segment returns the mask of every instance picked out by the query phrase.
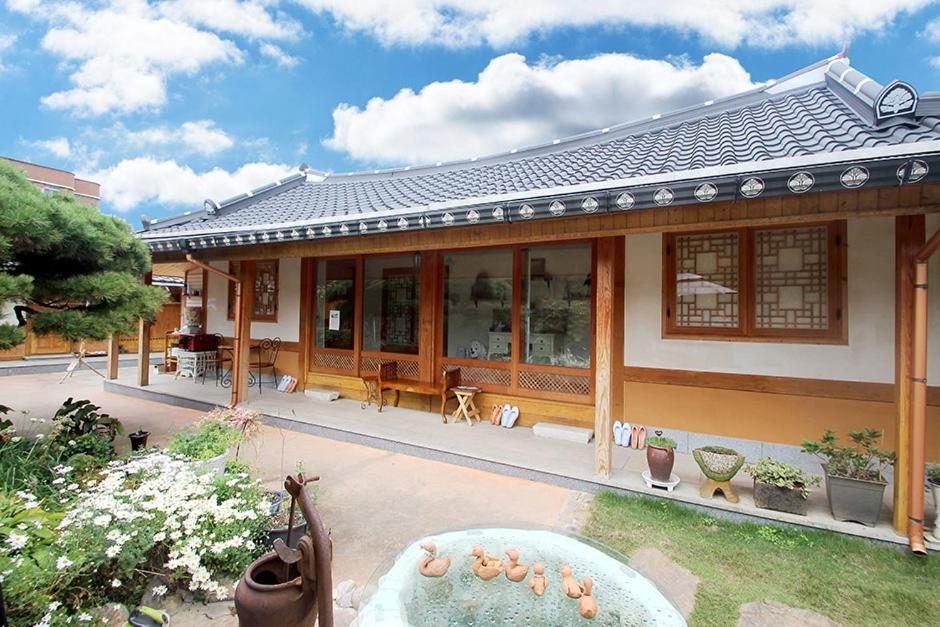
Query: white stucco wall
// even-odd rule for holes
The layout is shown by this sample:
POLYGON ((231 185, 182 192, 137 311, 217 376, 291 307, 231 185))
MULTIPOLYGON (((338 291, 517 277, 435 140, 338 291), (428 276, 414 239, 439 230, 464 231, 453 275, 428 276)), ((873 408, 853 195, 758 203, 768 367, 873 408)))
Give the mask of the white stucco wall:
MULTIPOLYGON (((280 337, 283 342, 299 342, 300 330, 300 286, 301 260, 297 258, 280 258, 279 263, 279 271, 278 318, 277 322, 268 322, 256 321, 252 323, 251 336, 254 340, 270 337, 280 337)), ((227 280, 209 272, 209 281, 207 307, 207 325, 209 333, 220 333, 228 337, 234 335, 234 321, 227 319, 227 280)), ((228 270, 228 262, 213 262, 212 265, 224 271, 228 270)))
MULTIPOLYGON (((661 233, 642 234, 626 237, 625 312, 625 364, 629 366, 886 383, 894 382, 894 303, 895 299, 894 218, 868 218, 849 221, 847 227, 848 261, 848 307, 849 341, 847 345, 821 345, 765 342, 747 342, 662 339, 661 320, 661 233)), ((940 259, 940 255, 931 265, 931 277, 939 287, 931 292, 930 371, 929 381, 933 385, 940 383, 940 295, 940 259)), ((928 238, 940 224, 940 216, 929 216, 927 223, 928 238)))

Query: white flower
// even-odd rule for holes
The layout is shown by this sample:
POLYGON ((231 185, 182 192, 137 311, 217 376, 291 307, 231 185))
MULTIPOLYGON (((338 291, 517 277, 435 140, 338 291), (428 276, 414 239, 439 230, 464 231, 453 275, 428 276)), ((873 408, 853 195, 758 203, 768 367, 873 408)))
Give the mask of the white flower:
POLYGON ((104 527, 109 525, 112 519, 112 517, 106 514, 102 514, 95 517, 92 521, 93 525, 100 527, 104 527))
POLYGON ((161 542, 165 540, 166 536, 165 532, 160 532, 156 533, 153 537, 153 541, 156 542, 161 542))
POLYGON ((111 580, 111 587, 113 588, 117 588, 121 587, 122 583, 119 579, 115 578, 111 580))
POLYGON ((105 552, 106 556, 111 559, 115 558, 121 551, 121 547, 118 545, 111 545, 105 552))
POLYGON ((83 613, 78 615, 77 620, 80 622, 89 622, 93 619, 92 618, 91 614, 90 614, 86 612, 83 613))
POLYGON ((28 536, 13 531, 9 535, 6 541, 8 545, 10 545, 13 550, 19 550, 25 547, 28 541, 28 536))
POLYGON ((65 482, 65 480, 63 477, 59 477, 55 479, 52 482, 53 485, 59 485, 65 482))
POLYGON ((60 603, 62 602, 54 601, 49 604, 48 608, 50 612, 53 612, 57 610, 62 604, 60 603))
POLYGON ((22 437, 20 436, 13 436, 15 437, 11 438, 11 442, 16 443, 22 441, 22 437))
POLYGON ((157 597, 160 597, 166 594, 168 588, 164 585, 159 585, 152 588, 152 594, 157 597))
POLYGON ((74 563, 66 556, 60 556, 56 561, 56 569, 62 570, 66 569, 74 563))

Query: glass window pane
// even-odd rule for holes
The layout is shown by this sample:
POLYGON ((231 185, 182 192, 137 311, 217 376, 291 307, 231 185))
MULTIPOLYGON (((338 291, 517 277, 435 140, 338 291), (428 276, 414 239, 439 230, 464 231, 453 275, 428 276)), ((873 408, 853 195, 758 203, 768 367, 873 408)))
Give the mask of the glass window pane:
POLYGON ((794 228, 759 230, 755 232, 756 298, 756 324, 758 328, 777 329, 826 330, 829 326, 828 277, 828 231, 826 225, 794 228))
POLYGON ((353 330, 356 287, 355 283, 356 265, 355 260, 326 260, 317 262, 316 306, 316 348, 353 349, 353 330))
POLYGON ((580 245, 533 248, 523 251, 522 286, 523 359, 525 363, 584 368, 590 368, 592 334, 591 329, 591 245, 580 245))
POLYGON ((413 255, 367 258, 364 263, 364 282, 362 324, 362 350, 410 354, 418 354, 419 302, 419 274, 413 255))
POLYGON ((512 323, 512 278, 513 256, 512 249, 452 253, 444 255, 444 356, 454 358, 484 359, 495 361, 509 361, 511 357, 512 323))
POLYGON ((739 328, 739 234, 735 232, 683 235, 675 237, 676 298, 675 325, 681 327, 739 328))

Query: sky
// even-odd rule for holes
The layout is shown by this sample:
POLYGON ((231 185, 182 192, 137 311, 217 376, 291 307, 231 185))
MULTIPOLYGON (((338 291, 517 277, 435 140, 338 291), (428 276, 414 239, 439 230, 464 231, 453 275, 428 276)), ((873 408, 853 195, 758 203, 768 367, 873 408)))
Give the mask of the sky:
POLYGON ((0 0, 0 155, 73 171, 102 185, 102 211, 123 217, 138 229, 142 213, 153 219, 200 208, 205 198, 221 200, 296 172, 302 162, 322 172, 340 172, 471 158, 548 141, 741 92, 835 54, 847 43, 852 65, 883 84, 902 78, 922 92, 940 89, 940 3, 923 0, 413 0, 99 0, 0 0))

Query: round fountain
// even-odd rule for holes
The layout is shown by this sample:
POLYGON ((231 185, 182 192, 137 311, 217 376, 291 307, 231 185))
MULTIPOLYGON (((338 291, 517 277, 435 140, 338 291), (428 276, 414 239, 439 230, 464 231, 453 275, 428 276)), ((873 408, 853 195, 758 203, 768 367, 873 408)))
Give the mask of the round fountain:
POLYGON ((449 532, 423 538, 408 546, 387 570, 383 567, 368 585, 359 615, 359 627, 447 625, 493 625, 502 624, 552 626, 590 625, 594 626, 649 625, 682 626, 686 624, 680 613, 653 583, 629 567, 621 554, 578 537, 544 530, 488 528, 449 532), (471 550, 476 545, 483 546, 487 554, 506 560, 506 549, 517 549, 520 562, 531 566, 524 581, 512 582, 503 573, 487 582, 473 574, 471 550), (579 583, 587 576, 593 581, 592 593, 598 609, 594 619, 583 618, 579 611, 579 600, 570 598, 563 592, 561 568, 569 565, 579 583), (438 556, 451 556, 452 563, 444 577, 424 577, 416 567, 426 554, 421 544, 436 544, 438 556), (529 584, 535 563, 543 564, 549 586, 541 597, 534 594, 529 584))

